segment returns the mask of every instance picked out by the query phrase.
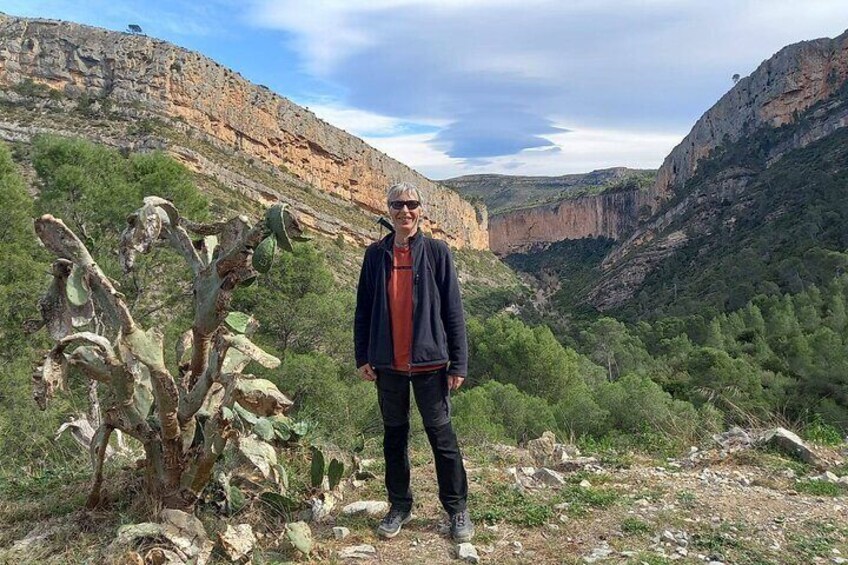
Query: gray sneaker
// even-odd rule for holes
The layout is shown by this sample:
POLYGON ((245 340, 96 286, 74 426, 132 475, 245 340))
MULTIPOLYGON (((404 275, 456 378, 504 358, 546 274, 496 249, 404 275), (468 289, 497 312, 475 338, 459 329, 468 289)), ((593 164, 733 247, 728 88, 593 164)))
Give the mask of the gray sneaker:
POLYGON ((377 533, 380 537, 389 538, 395 537, 401 530, 403 525, 407 524, 412 518, 411 512, 392 508, 382 520, 377 529, 377 533))
POLYGON ((452 539, 458 543, 463 543, 470 542, 474 535, 474 527, 467 509, 450 516, 450 531, 452 539))

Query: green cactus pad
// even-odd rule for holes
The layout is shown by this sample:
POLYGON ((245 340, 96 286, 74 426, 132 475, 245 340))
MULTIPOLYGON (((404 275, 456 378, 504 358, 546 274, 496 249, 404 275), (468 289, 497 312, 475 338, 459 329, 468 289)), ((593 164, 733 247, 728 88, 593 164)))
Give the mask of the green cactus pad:
POLYGON ((312 459, 310 471, 310 476, 311 486, 314 488, 318 488, 322 485, 325 469, 325 459, 322 451, 314 447, 312 449, 312 459))
POLYGON ((86 278, 86 270, 75 263, 66 282, 66 292, 68 300, 72 305, 79 307, 83 306, 89 302, 91 294, 86 278))
POLYGON ((336 488, 340 482, 344 472, 344 464, 336 458, 333 458, 329 465, 327 473, 330 489, 332 490, 336 488))
POLYGON ((250 323, 251 316, 242 312, 235 311, 229 313, 224 320, 225 324, 232 330, 241 334, 245 334, 250 323))
POLYGON ((286 524, 285 528, 286 536, 293 546, 299 551, 305 555, 309 555, 311 551, 313 543, 311 529, 307 523, 301 521, 292 523, 286 524))
POLYGON ((254 269, 260 273, 264 274, 269 271, 273 263, 277 242, 274 236, 268 236, 258 245, 254 251, 252 262, 254 269))
POLYGON ((293 247, 291 241, 286 229, 285 215, 287 206, 284 204, 278 204, 269 208, 266 214, 266 224, 274 235, 279 246, 286 251, 293 252, 293 247))

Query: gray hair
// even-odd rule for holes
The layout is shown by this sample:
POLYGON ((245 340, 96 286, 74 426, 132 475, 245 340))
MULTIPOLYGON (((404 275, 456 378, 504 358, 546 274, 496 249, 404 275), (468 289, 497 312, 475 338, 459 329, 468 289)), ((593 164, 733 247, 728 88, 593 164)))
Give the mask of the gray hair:
POLYGON ((393 185, 388 189, 386 198, 388 207, 392 201, 397 199, 402 193, 409 193, 414 196, 414 198, 423 204, 418 188, 414 184, 407 182, 400 182, 393 185))

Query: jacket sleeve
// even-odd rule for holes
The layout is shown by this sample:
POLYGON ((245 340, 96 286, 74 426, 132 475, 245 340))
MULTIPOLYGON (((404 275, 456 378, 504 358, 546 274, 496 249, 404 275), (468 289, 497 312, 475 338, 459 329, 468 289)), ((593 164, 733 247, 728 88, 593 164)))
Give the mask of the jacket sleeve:
POLYGON ((354 340, 356 367, 359 368, 368 362, 368 351, 369 347, 373 294, 373 280, 369 263, 369 255, 370 247, 365 253, 358 283, 354 322, 354 340))
POLYGON ((446 244, 440 243, 442 253, 439 262, 440 272, 437 278, 441 299, 441 317, 446 332, 450 365, 448 373, 452 375, 458 375, 463 377, 467 376, 468 352, 466 331, 463 308, 458 278, 450 250, 446 244))

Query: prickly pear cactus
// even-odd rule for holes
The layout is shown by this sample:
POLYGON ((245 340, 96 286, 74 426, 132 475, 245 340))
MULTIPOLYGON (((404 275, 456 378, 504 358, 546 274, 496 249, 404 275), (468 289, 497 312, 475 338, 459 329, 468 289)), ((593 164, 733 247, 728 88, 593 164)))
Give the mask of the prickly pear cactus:
MULTIPOLYGON (((182 256, 193 273, 194 324, 174 344, 167 344, 158 328, 144 329, 136 322, 123 296, 100 268, 82 241, 59 219, 47 214, 35 221, 36 232, 46 248, 57 257, 52 268, 53 278, 40 305, 41 319, 27 321, 26 330, 35 331, 44 326, 55 344, 33 373, 33 397, 42 409, 64 385, 70 366, 110 390, 109 404, 102 407, 102 424, 93 436, 91 450, 95 476, 87 505, 98 505, 103 474, 103 462, 111 433, 116 429, 138 441, 144 449, 148 489, 168 508, 191 508, 213 473, 213 466, 228 441, 239 436, 232 424, 237 414, 251 414, 255 422, 285 413, 293 403, 270 382, 242 373, 252 361, 272 369, 281 363, 250 340, 258 325, 248 314, 228 311, 233 288, 252 283, 258 274, 270 271, 277 248, 291 253, 293 241, 307 240, 297 219, 285 205, 272 206, 257 225, 242 215, 219 223, 198 224, 183 218, 171 202, 151 195, 129 218, 119 245, 120 262, 125 271, 133 271, 138 254, 144 254, 161 245, 170 246, 182 256), (176 378, 165 362, 164 347, 174 347, 179 368, 176 378), (86 330, 95 321, 98 328, 107 328, 113 339, 86 330)), ((276 427, 264 431, 274 436, 276 427)))

